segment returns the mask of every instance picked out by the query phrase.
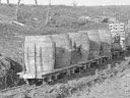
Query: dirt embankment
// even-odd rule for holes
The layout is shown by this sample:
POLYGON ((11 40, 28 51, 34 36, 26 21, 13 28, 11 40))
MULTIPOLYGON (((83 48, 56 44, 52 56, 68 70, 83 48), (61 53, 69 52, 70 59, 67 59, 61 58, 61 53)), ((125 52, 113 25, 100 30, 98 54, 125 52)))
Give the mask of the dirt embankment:
POLYGON ((19 63, 17 63, 11 59, 2 55, 0 55, 0 90, 3 89, 17 85, 19 79, 18 78, 17 74, 16 73, 22 70, 21 64, 20 66, 19 63))
POLYGON ((82 90, 77 92, 77 93, 71 95, 71 97, 66 97, 69 98, 129 98, 130 96, 130 74, 129 70, 130 70, 128 66, 130 66, 129 64, 126 68, 126 65, 124 70, 122 70, 122 69, 118 67, 119 71, 120 70, 117 74, 116 76, 109 78, 108 78, 102 83, 96 83, 92 88, 88 90, 88 87, 86 87, 82 90))

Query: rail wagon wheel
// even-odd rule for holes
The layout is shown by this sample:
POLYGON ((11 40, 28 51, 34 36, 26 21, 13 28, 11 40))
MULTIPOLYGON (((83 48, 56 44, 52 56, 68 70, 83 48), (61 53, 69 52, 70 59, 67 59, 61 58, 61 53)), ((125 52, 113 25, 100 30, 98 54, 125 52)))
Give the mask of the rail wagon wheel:
POLYGON ((43 85, 41 84, 46 84, 48 83, 43 80, 45 79, 35 79, 35 85, 38 86, 43 85))
POLYGON ((25 84, 32 85, 36 83, 36 80, 34 79, 25 79, 24 81, 27 83, 25 84))
POLYGON ((44 78, 45 82, 49 83, 49 84, 54 82, 53 77, 51 74, 49 77, 48 75, 45 79, 44 78))

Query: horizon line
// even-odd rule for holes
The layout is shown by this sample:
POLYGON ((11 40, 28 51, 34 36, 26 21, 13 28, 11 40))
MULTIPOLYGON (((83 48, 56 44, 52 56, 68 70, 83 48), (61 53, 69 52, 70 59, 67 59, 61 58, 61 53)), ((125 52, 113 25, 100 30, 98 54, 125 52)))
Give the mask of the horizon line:
MULTIPOLYGON (((95 6, 130 6, 130 5, 126 4, 121 4, 123 5, 119 4, 102 4, 100 5, 77 5, 77 7, 82 7, 95 6)), ((51 4, 53 6, 72 6, 74 5, 62 4, 51 4)), ((20 5, 24 5, 33 6, 36 4, 32 4, 20 3, 20 5)), ((36 6, 48 6, 49 4, 39 4, 36 6)), ((17 5, 17 3, 9 3, 12 5, 17 5)), ((7 5, 7 3, 0 3, 3 4, 7 5)))

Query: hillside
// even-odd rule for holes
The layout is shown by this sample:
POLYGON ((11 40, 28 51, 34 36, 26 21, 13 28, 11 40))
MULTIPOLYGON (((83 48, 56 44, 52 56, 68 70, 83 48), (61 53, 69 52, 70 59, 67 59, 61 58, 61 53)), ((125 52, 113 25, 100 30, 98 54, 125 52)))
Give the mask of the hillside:
MULTIPOLYGON (((107 6, 87 7, 83 6, 74 8, 75 7, 61 5, 57 6, 52 6, 51 8, 51 12, 50 12, 52 20, 50 24, 49 25, 45 25, 46 17, 49 10, 49 6, 29 6, 21 4, 19 10, 18 17, 18 21, 23 24, 21 26, 14 23, 15 17, 16 5, 11 5, 9 6, 5 5, 1 5, 0 8, 0 54, 7 56, 5 57, 9 57, 12 59, 16 62, 21 64, 22 65, 24 64, 23 57, 23 50, 24 36, 29 35, 41 35, 50 34, 61 33, 72 32, 76 32, 80 30, 99 29, 104 28, 108 28, 108 24, 111 22, 104 21, 103 23, 103 18, 106 17, 112 17, 120 21, 127 23, 127 21, 130 17, 129 10, 130 12, 130 6, 107 6), (79 20, 80 16, 81 18, 83 15, 83 19, 79 20)), ((16 64, 17 68, 15 66, 14 69, 16 70, 21 67, 18 66, 20 64, 16 64)), ((15 76, 13 71, 13 74, 10 76, 15 76)))
POLYGON ((77 19, 81 16, 88 16, 92 18, 92 19, 103 16, 112 17, 116 17, 118 21, 128 22, 126 21, 130 18, 130 14, 128 13, 130 10, 130 6, 106 6, 88 7, 84 7, 84 6, 73 8, 75 7, 61 5, 59 6, 52 6, 51 9, 51 15, 54 21, 52 21, 52 25, 50 26, 46 26, 44 25, 49 7, 47 6, 32 6, 20 5, 18 16, 18 21, 24 24, 24 26, 20 26, 12 24, 10 24, 10 21, 14 20, 16 7, 15 5, 6 6, 8 5, 3 5, 1 6, 0 7, 0 46, 1 44, 0 51, 1 53, 6 55, 16 60, 17 62, 17 58, 19 62, 21 62, 22 54, 23 54, 22 49, 22 45, 24 38, 25 35, 38 35, 51 34, 58 33, 75 32, 80 30, 84 30, 102 28, 107 28, 108 24, 109 23, 105 23, 99 22, 98 23, 91 21, 80 21, 77 19))

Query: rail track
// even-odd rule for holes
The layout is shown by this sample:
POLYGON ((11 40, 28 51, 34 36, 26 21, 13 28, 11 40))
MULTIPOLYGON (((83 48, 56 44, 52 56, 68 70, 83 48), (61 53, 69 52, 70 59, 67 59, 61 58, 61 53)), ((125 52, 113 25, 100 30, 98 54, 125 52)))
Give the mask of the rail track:
MULTIPOLYGON (((47 82, 49 83, 50 81, 50 83, 55 81, 59 79, 60 79, 61 76, 63 80, 66 77, 70 77, 73 74, 75 74, 79 72, 88 70, 88 68, 90 68, 94 66, 98 66, 97 67, 99 66, 97 65, 106 64, 109 62, 107 61, 111 61, 113 60, 111 55, 109 56, 102 56, 98 58, 96 58, 92 60, 90 60, 86 62, 81 62, 77 64, 61 69, 58 69, 52 72, 48 73, 47 72, 44 76, 43 74, 43 79, 47 82), (65 77, 63 77, 64 74, 65 77)), ((40 86, 33 85, 23 84, 25 85, 9 88, 5 89, 0 91, 0 98, 5 98, 11 96, 16 96, 14 95, 18 94, 30 91, 36 89, 41 88, 46 86, 43 84, 40 86)), ((97 78, 97 76, 95 76, 91 78, 88 82, 97 78)))

